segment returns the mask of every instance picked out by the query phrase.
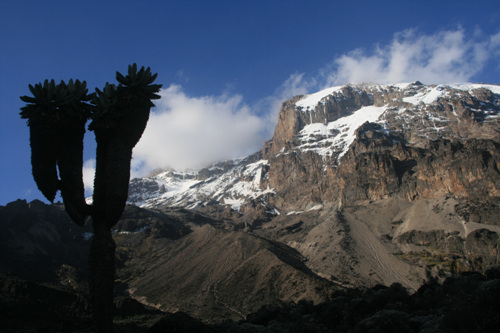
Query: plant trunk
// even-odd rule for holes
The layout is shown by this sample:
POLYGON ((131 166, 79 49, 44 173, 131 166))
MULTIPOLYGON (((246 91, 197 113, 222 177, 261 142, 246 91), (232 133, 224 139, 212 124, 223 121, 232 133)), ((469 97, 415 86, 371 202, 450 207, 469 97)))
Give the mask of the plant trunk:
POLYGON ((57 163, 59 171, 59 176, 61 180, 61 185, 60 189, 65 209, 68 214, 77 225, 83 226, 89 213, 85 198, 83 178, 83 155, 85 127, 86 119, 77 119, 65 127, 58 130, 58 138, 57 163))
POLYGON ((93 222, 94 234, 91 245, 89 257, 89 283, 93 318, 96 328, 96 332, 101 333, 113 332, 114 294, 115 264, 115 243, 112 237, 110 227, 106 227, 105 222, 93 217, 93 222))

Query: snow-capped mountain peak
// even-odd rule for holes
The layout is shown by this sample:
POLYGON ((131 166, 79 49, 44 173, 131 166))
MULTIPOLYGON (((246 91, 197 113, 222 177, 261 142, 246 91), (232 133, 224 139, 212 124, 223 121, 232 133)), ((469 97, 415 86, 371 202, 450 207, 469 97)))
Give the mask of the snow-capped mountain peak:
MULTIPOLYGON (((183 207, 192 209, 215 202, 229 206, 237 212, 246 199, 257 199, 263 195, 275 193, 268 187, 263 187, 261 183, 263 171, 268 165, 268 161, 264 160, 252 161, 252 157, 242 160, 235 160, 233 167, 229 168, 216 164, 206 169, 201 170, 196 173, 173 172, 169 171, 160 173, 153 177, 137 178, 131 181, 129 193, 129 203, 144 207, 157 207, 167 205, 171 207, 183 207), (204 171, 212 171, 211 176, 203 177, 204 171)), ((227 164, 227 161, 222 163, 227 164)))
MULTIPOLYGON (((243 215, 245 209, 258 209, 265 214, 276 214, 308 209, 322 203, 324 190, 309 190, 307 186, 329 187, 333 177, 346 168, 338 170, 343 163, 353 164, 346 158, 362 137, 376 145, 385 145, 388 150, 396 144, 413 149, 428 149, 432 141, 443 140, 457 142, 472 139, 500 141, 500 86, 480 84, 426 85, 418 82, 387 85, 360 84, 331 87, 309 95, 298 97, 283 103, 273 139, 265 143, 262 151, 243 159, 220 163, 196 172, 163 172, 151 177, 131 180, 129 202, 140 206, 151 207, 173 206, 195 209, 216 205, 229 208, 243 215), (314 200, 299 197, 299 193, 307 193, 311 191, 314 200)), ((398 152, 393 163, 410 168, 416 163, 402 152, 398 152)), ((402 168, 397 173, 416 172, 402 168)), ((368 193, 357 193, 363 197, 373 195, 368 193)), ((339 192, 330 198, 336 201, 339 192)), ((398 174, 401 183, 403 174, 398 174)))
MULTIPOLYGON (((472 112, 472 117, 481 122, 495 120, 498 116, 498 106, 500 86, 480 84, 424 85, 419 82, 390 85, 356 85, 336 86, 305 96, 294 104, 295 109, 299 113, 300 122, 298 134, 294 134, 297 150, 312 151, 324 157, 332 157, 337 160, 345 154, 354 140, 356 131, 364 122, 378 123, 387 134, 397 134, 401 137, 401 132, 412 132, 402 136, 408 144, 416 144, 423 139, 434 139, 445 136, 444 132, 453 130, 446 125, 451 122, 460 122, 464 112, 472 112), (482 102, 477 95, 484 94, 484 90, 492 94, 482 102)), ((284 140, 290 141, 291 137, 284 140)))

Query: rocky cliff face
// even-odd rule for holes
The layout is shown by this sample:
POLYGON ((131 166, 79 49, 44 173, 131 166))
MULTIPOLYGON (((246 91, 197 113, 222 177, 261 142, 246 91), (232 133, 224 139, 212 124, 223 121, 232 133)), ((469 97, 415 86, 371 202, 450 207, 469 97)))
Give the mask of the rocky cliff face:
POLYGON ((266 218, 266 212, 273 214, 283 211, 304 210, 319 204, 336 202, 341 205, 358 200, 372 200, 397 196, 409 201, 449 194, 459 197, 475 199, 498 196, 500 96, 500 87, 490 85, 429 86, 416 82, 411 84, 387 85, 349 85, 327 89, 308 96, 298 96, 283 103, 273 138, 264 144, 262 151, 242 160, 224 162, 191 174, 170 172, 160 173, 153 177, 132 180, 129 203, 151 207, 166 205, 199 208, 214 205, 226 205, 240 213, 242 209, 249 213, 256 205, 267 207, 258 214, 262 218, 266 218))
POLYGON ((376 283, 401 282, 411 288, 416 288, 429 276, 498 264, 498 217, 500 213, 500 126, 500 87, 492 85, 425 85, 416 82, 409 84, 385 85, 349 85, 329 88, 314 94, 296 97, 283 103, 273 138, 264 144, 262 151, 242 160, 225 162, 188 177, 164 173, 148 179, 133 180, 142 189, 141 183, 152 182, 166 191, 148 192, 151 198, 138 196, 137 191, 131 193, 131 202, 153 208, 180 206, 196 210, 221 222, 220 226, 229 229, 242 229, 288 245, 298 250, 307 260, 308 266, 318 274, 341 284, 369 285, 376 283))
POLYGON ((396 195, 408 200, 435 197, 446 193, 469 198, 496 197, 499 193, 499 100, 500 96, 486 86, 426 86, 418 83, 390 86, 352 86, 336 87, 296 101, 292 100, 283 104, 273 139, 264 146, 263 155, 270 165, 268 186, 276 191, 276 204, 278 209, 299 209, 307 207, 289 207, 302 203, 338 201, 342 203, 368 199, 374 200, 396 195), (292 196, 309 200, 289 200, 292 196))

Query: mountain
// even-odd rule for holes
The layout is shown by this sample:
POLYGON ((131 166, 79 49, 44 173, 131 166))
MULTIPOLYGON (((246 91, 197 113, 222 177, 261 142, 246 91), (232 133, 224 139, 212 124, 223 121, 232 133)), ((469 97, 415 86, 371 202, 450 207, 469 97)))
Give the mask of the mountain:
MULTIPOLYGON (((271 325, 276 316, 286 318, 293 328, 296 313, 302 313, 305 323, 311 318, 330 328, 331 310, 342 314, 345 327, 351 327, 365 317, 364 325, 371 325, 372 321, 406 317, 395 304, 402 302, 413 308, 426 308, 441 291, 423 284, 449 281, 464 273, 479 272, 488 276, 489 269, 500 264, 500 86, 483 84, 451 85, 427 85, 416 82, 396 85, 348 85, 329 88, 314 94, 294 97, 282 104, 273 138, 264 144, 261 151, 247 157, 218 163, 197 171, 159 170, 147 177, 130 180, 129 203, 113 234, 117 248, 117 295, 129 300, 130 313, 157 316, 153 311, 183 312, 213 326, 228 320, 248 320, 242 325, 271 325), (390 307, 378 316, 366 309, 377 308, 381 298, 390 299, 390 307), (418 293, 411 300, 405 290, 418 293)), ((86 261, 91 230, 89 223, 81 229, 73 225, 60 204, 49 205, 19 200, 0 208, 0 292, 22 309, 27 288, 57 295, 68 309, 86 308, 81 296, 86 290, 86 261)), ((485 298, 498 284, 478 277, 473 279, 485 298)), ((449 282, 446 288, 461 290, 461 282, 449 282)), ((401 325, 415 325, 418 316, 401 325)), ((443 320, 426 312, 436 322, 443 320)), ((12 303, 0 303, 7 310, 12 303)))
POLYGON ((369 286, 399 282, 414 290, 427 278, 470 269, 482 270, 500 262, 498 254, 500 166, 500 86, 483 84, 431 85, 414 82, 394 85, 349 85, 334 87, 306 96, 298 96, 283 102, 273 138, 264 144, 262 151, 243 159, 222 162, 196 172, 189 173, 170 171, 131 181, 129 202, 136 205, 161 210, 165 207, 183 207, 216 219, 225 229, 241 229, 264 238, 285 244, 297 250, 306 258, 308 267, 317 274, 339 284, 369 286))
POLYGON ((145 207, 180 206, 192 209, 213 204, 229 205, 236 211, 261 203, 265 207, 264 212, 276 215, 296 210, 305 210, 325 202, 339 202, 382 198, 395 195, 411 201, 420 198, 434 197, 446 193, 461 197, 498 196, 498 179, 490 177, 492 182, 481 184, 487 192, 475 185, 482 176, 495 176, 492 172, 499 140, 498 120, 500 86, 491 85, 426 85, 417 82, 409 84, 387 85, 349 85, 330 88, 308 96, 298 96, 283 103, 272 140, 265 143, 262 151, 244 159, 222 162, 196 172, 187 173, 171 171, 160 173, 155 176, 131 180, 129 203, 145 207), (473 173, 467 179, 466 172, 439 177, 443 170, 452 170, 442 162, 448 163, 470 161, 464 165, 473 173), (379 165, 362 164, 374 161, 379 165), (358 167, 353 174, 352 167, 358 167))

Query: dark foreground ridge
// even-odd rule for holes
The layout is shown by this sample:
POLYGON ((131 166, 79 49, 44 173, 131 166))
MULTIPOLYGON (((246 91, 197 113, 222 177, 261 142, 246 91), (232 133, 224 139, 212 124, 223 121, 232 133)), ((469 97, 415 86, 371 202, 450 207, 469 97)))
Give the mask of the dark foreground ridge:
MULTIPOLYGON (((486 274, 468 273, 448 278, 441 284, 434 281, 425 284, 412 294, 399 284, 394 284, 389 287, 379 285, 368 289, 347 289, 333 293, 331 301, 317 305, 304 301, 293 304, 265 307, 237 322, 227 322, 213 325, 205 324, 182 312, 166 313, 149 308, 129 298, 116 298, 115 332, 299 332, 475 332, 496 332, 500 324, 500 267, 487 270, 486 274)), ((0 280, 0 317, 3 332, 92 332, 92 326, 88 309, 89 305, 86 295, 39 283, 2 276, 0 280)))

